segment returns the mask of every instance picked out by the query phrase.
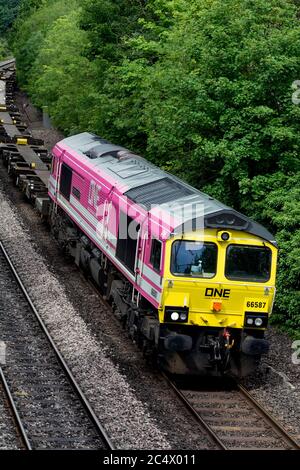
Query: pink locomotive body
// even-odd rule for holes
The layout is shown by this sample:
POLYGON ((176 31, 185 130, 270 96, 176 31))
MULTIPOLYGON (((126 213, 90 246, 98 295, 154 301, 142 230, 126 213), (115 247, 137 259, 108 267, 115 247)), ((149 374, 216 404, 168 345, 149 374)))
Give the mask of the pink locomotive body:
MULTIPOLYGON (((108 258, 116 267, 132 284, 136 290, 157 309, 161 300, 164 253, 164 239, 168 238, 174 227, 164 221, 171 219, 168 213, 155 207, 149 212, 123 195, 132 188, 127 181, 134 173, 134 183, 143 176, 147 178, 149 172, 144 168, 144 164, 140 157, 127 153, 124 174, 120 176, 122 172, 122 155, 119 160, 110 155, 114 152, 122 152, 123 148, 103 143, 103 151, 109 153, 109 157, 103 156, 101 166, 95 165, 95 160, 87 158, 76 146, 76 139, 72 137, 57 144, 53 151, 53 161, 52 170, 49 182, 49 194, 52 200, 66 212, 69 216, 108 258), (117 257, 117 240, 121 213, 128 215, 139 228, 136 239, 130 247, 131 253, 127 263, 122 256, 117 257), (154 238, 162 242, 162 255, 159 269, 155 269, 151 261, 151 241, 154 238), (59 189, 62 177, 67 180, 65 191, 59 189), (119 170, 113 178, 111 168, 117 165, 119 170), (126 179, 126 173, 128 166, 131 171, 126 179), (128 157, 132 160, 132 164, 128 165, 128 157), (110 172, 105 169, 109 164, 110 172)), ((85 144, 80 148, 84 150, 95 144, 94 137, 88 134, 82 134, 85 144)), ((126 242, 126 226, 124 236, 126 242)))
POLYGON ((156 357, 170 372, 218 374, 228 370, 239 375, 245 375, 255 368, 258 360, 269 348, 263 334, 274 302, 277 247, 272 236, 263 226, 151 164, 141 157, 122 147, 114 145, 92 134, 84 133, 64 139, 53 148, 53 163, 48 187, 50 199, 50 223, 54 234, 66 252, 73 256, 77 265, 90 274, 102 293, 111 303, 115 314, 126 326, 130 335, 143 349, 147 356, 156 357))

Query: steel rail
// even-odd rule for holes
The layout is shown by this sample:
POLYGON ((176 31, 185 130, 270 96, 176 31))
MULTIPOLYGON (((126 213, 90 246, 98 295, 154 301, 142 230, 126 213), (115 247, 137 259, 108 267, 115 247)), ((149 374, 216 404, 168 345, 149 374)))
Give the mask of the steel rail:
POLYGON ((180 399, 185 406, 190 412, 205 429, 211 438, 218 447, 222 450, 228 450, 225 444, 221 441, 217 435, 213 430, 210 425, 206 423, 206 422, 189 401, 175 384, 164 372, 161 372, 162 375, 180 399))
POLYGON ((2 242, 0 240, 0 249, 4 256, 23 294, 36 318, 38 321, 39 325, 46 336, 57 358, 82 405, 85 409, 91 421, 97 430, 107 449, 112 450, 116 450, 110 438, 103 427, 91 406, 77 382, 59 350, 55 344, 45 324, 36 309, 31 299, 8 254, 2 242))
POLYGON ((16 405, 11 392, 8 384, 5 377, 2 367, 0 367, 0 379, 2 383, 6 397, 10 406, 10 409, 13 415, 13 418, 15 422, 16 426, 21 438, 23 444, 27 451, 28 450, 32 450, 32 448, 28 437, 24 427, 16 405))
MULTIPOLYGON (((262 405, 240 384, 234 381, 235 390, 245 398, 246 400, 262 418, 267 425, 275 432, 276 436, 285 442, 290 449, 295 450, 300 450, 300 445, 284 428, 268 411, 264 409, 262 405)), ((181 401, 190 412, 205 429, 209 436, 220 449, 225 450, 234 450, 234 448, 229 448, 218 436, 218 435, 205 420, 193 405, 177 386, 175 382, 163 371, 162 375, 174 391, 181 401)))
POLYGON ((297 442, 271 414, 257 401, 245 387, 238 383, 237 384, 238 390, 246 399, 256 410, 262 417, 271 427, 276 434, 280 437, 284 439, 286 443, 296 450, 300 450, 300 443, 297 442))

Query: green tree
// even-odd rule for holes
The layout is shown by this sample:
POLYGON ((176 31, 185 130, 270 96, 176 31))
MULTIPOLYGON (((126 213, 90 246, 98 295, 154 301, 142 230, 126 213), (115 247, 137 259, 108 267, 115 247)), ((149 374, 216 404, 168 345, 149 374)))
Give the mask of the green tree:
MULTIPOLYGON (((276 319, 281 318, 289 325, 300 329, 299 270, 300 259, 297 244, 299 240, 299 195, 291 192, 291 187, 299 177, 299 161, 300 139, 299 129, 300 109, 291 102, 292 82, 300 76, 300 64, 298 57, 300 42, 300 28, 296 8, 287 0, 194 0, 174 2, 168 27, 158 31, 156 22, 144 20, 143 29, 130 37, 123 38, 126 56, 112 63, 106 71, 101 94, 101 109, 93 113, 94 127, 106 136, 145 152, 152 161, 179 175, 191 183, 262 222, 277 234, 281 250, 278 280, 279 284, 276 319), (293 195, 293 210, 288 200, 293 195), (288 268, 293 258, 293 269, 288 268), (287 229, 287 216, 291 220, 287 229)), ((162 2, 161 14, 165 15, 170 2, 162 2)))
POLYGON ((4 40, 0 40, 0 60, 2 60, 6 59, 9 54, 8 51, 7 45, 5 41, 4 40))
POLYGON ((71 13, 56 20, 47 34, 40 49, 31 71, 28 89, 37 105, 42 106, 47 105, 55 124, 69 133, 77 132, 88 127, 88 114, 92 104, 97 100, 97 95, 94 89, 95 76, 92 66, 84 54, 89 46, 87 34, 78 28, 78 11, 72 11, 71 13))
POLYGON ((123 0, 103 1, 96 1, 86 0, 83 4, 83 11, 80 24, 88 33, 92 47, 89 52, 89 59, 94 61, 98 69, 98 91, 101 103, 101 108, 97 107, 91 110, 91 126, 94 131, 106 136, 114 141, 120 142, 141 152, 145 151, 148 137, 146 128, 144 124, 143 115, 147 93, 147 77, 152 66, 159 61, 166 31, 174 25, 176 13, 187 7, 187 3, 180 0, 170 1, 163 0, 135 1, 128 2, 123 0))
POLYGON ((283 324, 293 335, 296 331, 300 335, 300 171, 293 174, 288 174, 278 171, 271 175, 259 175, 254 178, 248 188, 247 195, 254 201, 252 212, 252 216, 264 221, 265 224, 269 224, 276 234, 276 239, 279 245, 279 265, 277 282, 278 286, 273 322, 283 324))
POLYGON ((109 65, 123 57, 125 41, 123 40, 138 29, 139 18, 144 17, 147 0, 83 0, 82 5, 82 11, 80 23, 82 29, 87 31, 90 39, 90 47, 89 54, 92 59, 99 58, 103 61, 107 61, 109 65))
POLYGON ((59 18, 75 10, 78 4, 77 0, 45 0, 38 3, 34 1, 27 2, 27 0, 24 0, 22 7, 25 11, 27 6, 29 9, 26 15, 21 13, 14 26, 12 34, 12 46, 17 62, 17 71, 20 84, 26 87, 29 79, 33 64, 38 53, 48 32, 51 28, 54 22, 59 18))
POLYGON ((19 9, 20 0, 0 0, 0 35, 2 35, 7 32, 8 29, 10 28, 18 13, 19 9))
POLYGON ((201 186, 210 179, 214 181, 211 189, 226 197, 228 189, 221 190, 226 180, 226 188, 231 188, 229 199, 242 207, 240 184, 246 178, 252 179, 256 174, 273 172, 279 169, 286 171, 295 171, 300 166, 297 151, 299 147, 299 108, 295 109, 291 99, 291 83, 300 73, 298 55, 300 36, 300 28, 294 9, 289 2, 268 1, 262 0, 250 1, 216 0, 211 2, 194 0, 187 11, 181 13, 175 28, 164 36, 162 59, 152 68, 144 84, 149 91, 144 116, 148 137, 148 152, 154 160, 169 162, 169 156, 180 151, 175 164, 183 163, 183 173, 188 158, 189 164, 187 177, 194 185, 201 186), (211 166, 215 174, 210 173, 211 166))

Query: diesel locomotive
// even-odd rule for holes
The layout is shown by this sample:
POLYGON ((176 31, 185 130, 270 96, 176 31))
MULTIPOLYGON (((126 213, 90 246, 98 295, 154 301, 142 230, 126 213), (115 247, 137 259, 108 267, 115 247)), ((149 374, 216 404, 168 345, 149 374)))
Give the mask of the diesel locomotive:
POLYGON ((83 133, 63 140, 53 148, 53 159, 48 188, 50 200, 49 217, 53 232, 63 247, 74 259, 77 265, 89 273, 107 300, 112 304, 114 313, 123 323, 130 335, 149 357, 154 358, 166 369, 174 373, 218 375, 228 373, 244 377, 255 369, 262 355, 268 353, 268 343, 264 336, 274 303, 277 250, 275 239, 263 226, 151 164, 143 158, 120 146, 114 145, 90 133, 83 133))
POLYGON ((264 336, 274 303, 277 249, 273 236, 263 227, 254 221, 188 185, 174 176, 162 171, 128 149, 113 144, 90 133, 84 133, 64 139, 55 146, 50 170, 51 159, 40 141, 34 139, 20 118, 20 114, 14 104, 13 95, 15 76, 14 59, 0 64, 0 155, 15 183, 50 223, 54 234, 65 251, 74 257, 75 262, 91 276, 113 308, 115 315, 121 320, 131 336, 149 358, 154 359, 169 371, 177 373, 218 375, 228 373, 244 376, 255 369, 262 355, 268 352, 268 343, 264 336))

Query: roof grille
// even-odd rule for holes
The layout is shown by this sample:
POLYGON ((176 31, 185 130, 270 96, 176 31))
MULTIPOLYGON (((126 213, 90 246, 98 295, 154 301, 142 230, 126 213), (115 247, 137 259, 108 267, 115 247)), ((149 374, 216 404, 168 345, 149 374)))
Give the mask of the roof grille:
POLYGON ((118 157, 118 152, 125 149, 122 147, 111 144, 104 140, 100 140, 101 143, 91 148, 85 152, 84 153, 88 158, 93 159, 104 157, 109 155, 116 158, 118 157))
POLYGON ((193 191, 188 188, 184 185, 179 182, 174 181, 170 178, 167 177, 132 189, 131 189, 124 194, 134 202, 144 205, 148 211, 152 205, 158 205, 166 203, 170 201, 192 195, 193 191))

